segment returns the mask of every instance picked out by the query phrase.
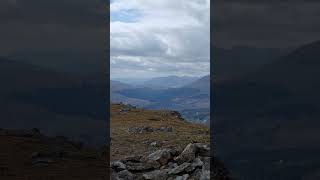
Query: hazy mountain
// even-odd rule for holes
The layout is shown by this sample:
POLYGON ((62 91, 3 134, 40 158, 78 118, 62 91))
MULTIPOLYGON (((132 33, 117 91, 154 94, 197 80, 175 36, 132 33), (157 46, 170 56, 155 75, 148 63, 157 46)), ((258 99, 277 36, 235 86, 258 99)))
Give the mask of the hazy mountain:
POLYGON ((64 86, 77 83, 76 80, 62 73, 58 73, 41 68, 37 66, 31 65, 26 63, 18 62, 2 57, 0 57, 0 65, 1 81, 3 85, 0 91, 8 90, 12 92, 18 91, 31 90, 39 88, 47 88, 59 86, 64 86))
POLYGON ((134 87, 128 84, 120 82, 121 81, 110 80, 110 90, 111 92, 115 92, 127 89, 131 89, 134 88, 134 87))
POLYGON ((316 152, 320 150, 320 124, 318 120, 320 117, 320 97, 319 93, 320 87, 320 82, 317 78, 320 74, 319 68, 320 62, 320 42, 315 42, 301 47, 263 66, 255 71, 231 80, 219 81, 215 84, 214 92, 215 108, 214 118, 216 135, 217 152, 223 156, 229 165, 235 172, 240 171, 244 174, 250 174, 252 179, 256 175, 262 175, 270 179, 274 178, 281 179, 299 179, 306 175, 314 173, 316 169, 320 169, 320 158, 317 158, 316 152), (256 170, 256 174, 252 174, 252 168, 260 167, 256 170), (297 169, 304 168, 304 171, 294 171, 297 169), (282 163, 275 166, 278 162, 282 163), (258 171, 264 169, 264 172, 258 171))
POLYGON ((144 107, 151 103, 149 101, 145 99, 141 99, 137 98, 128 97, 118 92, 126 90, 134 89, 135 87, 125 83, 119 82, 121 81, 110 80, 110 101, 114 103, 118 103, 123 102, 121 103, 129 104, 140 107, 144 107))
POLYGON ((240 75, 254 71, 284 55, 290 52, 290 49, 263 48, 247 47, 236 46, 229 49, 225 48, 213 47, 212 53, 214 54, 213 64, 214 68, 214 75, 217 75, 218 80, 223 80, 230 79, 234 78, 240 75))
POLYGON ((198 77, 180 76, 168 76, 166 77, 159 77, 153 78, 144 82, 142 85, 146 87, 153 88, 159 88, 164 89, 173 88, 177 88, 182 87, 193 82, 194 81, 198 79, 198 77))
POLYGON ((127 103, 141 107, 149 109, 167 109, 176 110, 180 112, 186 119, 196 121, 205 121, 209 120, 210 116, 209 114, 210 110, 209 89, 209 75, 204 77, 193 81, 186 85, 179 88, 154 88, 154 86, 150 87, 143 87, 129 86, 122 83, 111 81, 111 86, 116 86, 110 89, 118 89, 118 91, 113 91, 111 95, 111 102, 122 102, 127 103))
POLYGON ((105 129, 101 128, 105 121, 106 114, 105 93, 105 84, 99 84, 95 81, 88 81, 78 77, 61 72, 57 72, 46 68, 21 62, 11 60, 4 58, 0 58, 0 79, 3 84, 0 93, 0 118, 1 116, 0 127, 5 128, 22 129, 39 128, 44 132, 50 134, 71 136, 92 143, 101 143, 104 137, 105 129))
POLYGON ((105 72, 106 70, 104 66, 102 66, 104 59, 105 54, 103 52, 93 51, 73 51, 71 50, 67 52, 57 50, 53 51, 47 50, 49 51, 34 52, 30 51, 15 53, 10 55, 10 59, 17 61, 15 62, 20 62, 39 66, 43 68, 47 68, 51 69, 55 71, 64 72, 71 74, 83 75, 86 76, 89 74, 94 74, 98 72, 101 73, 101 71, 105 72))
POLYGON ((149 78, 110 78, 114 81, 118 81, 123 83, 128 84, 135 86, 141 85, 145 82, 151 79, 149 78))
POLYGON ((206 75, 208 76, 205 76, 191 83, 190 83, 183 87, 185 88, 189 88, 196 89, 200 91, 202 93, 210 94, 210 75, 206 75))

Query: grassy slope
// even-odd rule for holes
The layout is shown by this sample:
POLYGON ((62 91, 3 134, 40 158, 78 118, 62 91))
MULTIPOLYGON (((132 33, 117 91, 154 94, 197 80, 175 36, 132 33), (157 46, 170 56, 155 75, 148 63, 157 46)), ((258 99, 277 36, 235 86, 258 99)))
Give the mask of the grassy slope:
POLYGON ((31 137, 1 136, 0 137, 0 179, 11 180, 27 180, 31 179, 36 180, 42 180, 46 179, 55 180, 86 180, 90 179, 95 180, 101 180, 106 179, 106 172, 107 164, 104 157, 98 157, 96 151, 85 148, 81 150, 69 143, 58 144, 55 140, 51 139, 42 140, 41 138, 31 137), (54 162, 49 164, 48 166, 36 166, 32 165, 32 155, 34 152, 45 153, 49 153, 58 149, 69 154, 61 158, 53 158, 54 162))
POLYGON ((125 157, 135 155, 141 155, 157 149, 172 146, 181 149, 191 142, 197 142, 210 143, 210 135, 209 128, 198 124, 191 124, 184 121, 170 111, 149 110, 139 109, 132 109, 127 112, 120 112, 120 109, 124 108, 124 105, 116 104, 111 104, 111 160, 123 159, 125 157), (141 126, 156 128, 160 128, 161 126, 172 127, 173 132, 151 132, 139 134, 131 134, 128 132, 128 128, 133 127, 143 127, 141 126), (154 149, 150 147, 150 143, 154 141, 161 142, 161 146, 154 148, 154 149), (148 141, 149 143, 143 143, 148 141))

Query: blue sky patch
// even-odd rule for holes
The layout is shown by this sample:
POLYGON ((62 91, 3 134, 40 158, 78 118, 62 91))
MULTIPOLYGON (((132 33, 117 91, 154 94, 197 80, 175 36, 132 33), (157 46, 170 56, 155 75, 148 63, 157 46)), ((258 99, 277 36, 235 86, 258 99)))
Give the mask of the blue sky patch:
POLYGON ((111 22, 119 21, 122 22, 137 22, 142 15, 138 10, 130 9, 132 10, 122 10, 124 11, 115 12, 111 13, 110 19, 111 17, 111 22))

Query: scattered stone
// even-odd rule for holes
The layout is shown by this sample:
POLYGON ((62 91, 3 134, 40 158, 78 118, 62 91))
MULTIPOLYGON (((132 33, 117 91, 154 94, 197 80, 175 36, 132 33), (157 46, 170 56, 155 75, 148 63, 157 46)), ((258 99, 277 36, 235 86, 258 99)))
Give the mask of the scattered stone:
POLYGON ((156 129, 156 131, 165 132, 173 132, 173 128, 171 127, 163 126, 161 127, 156 129))
POLYGON ((159 142, 158 144, 157 141, 153 141, 155 142, 150 143, 150 146, 155 147, 159 146, 159 142))
POLYGON ((166 180, 168 176, 168 170, 157 170, 153 171, 143 174, 143 178, 147 180, 166 180))
POLYGON ((194 160, 189 167, 186 168, 186 172, 192 172, 198 167, 202 167, 203 166, 203 162, 199 159, 201 158, 198 158, 194 159, 194 160))
POLYGON ((189 180, 199 180, 201 176, 202 172, 202 170, 201 169, 198 169, 194 170, 191 174, 189 178, 189 180))
POLYGON ((140 161, 142 158, 142 156, 130 156, 124 159, 126 160, 123 161, 131 161, 136 162, 140 162, 140 161))
POLYGON ((169 174, 179 174, 185 171, 185 169, 189 167, 190 165, 191 164, 186 162, 182 164, 169 171, 168 175, 169 174))
POLYGON ((128 128, 128 132, 132 134, 140 134, 144 133, 159 132, 165 132, 170 133, 168 132, 173 132, 173 128, 171 127, 163 126, 159 128, 154 128, 146 126, 141 126, 143 127, 132 127, 128 128))
POLYGON ((116 161, 111 163, 111 168, 115 170, 116 172, 120 172, 121 171, 126 170, 126 165, 123 163, 119 161, 116 161))
POLYGON ((203 156, 208 157, 210 156, 210 149, 209 145, 201 143, 195 143, 196 149, 197 147, 197 151, 199 155, 199 156, 203 156))
POLYGON ((122 180, 134 180, 134 175, 130 172, 128 170, 124 170, 118 173, 118 178, 122 180))
POLYGON ((149 159, 159 162, 162 165, 164 165, 168 163, 168 161, 172 159, 173 157, 171 153, 171 150, 169 149, 161 149, 163 150, 159 150, 149 155, 148 158, 149 159))
MULTIPOLYGON (((209 156, 210 148, 208 145, 199 143, 191 143, 186 146, 186 148, 180 153, 173 148, 168 147, 163 149, 158 150, 146 156, 137 156, 129 157, 123 160, 111 163, 112 173, 112 179, 119 180, 210 180, 210 167, 211 157, 209 156)), ((221 163, 216 160, 219 163, 214 164, 213 179, 222 180, 229 180, 228 173, 223 167, 221 163)))
POLYGON ((186 146, 186 147, 180 155, 174 159, 178 164, 181 164, 185 162, 190 162, 194 160, 196 156, 197 151, 197 147, 195 146, 196 145, 191 143, 186 146))
POLYGON ((140 134, 150 132, 154 132, 154 129, 151 127, 130 127, 128 130, 129 133, 134 134, 140 134))
POLYGON ((130 107, 123 107, 118 111, 121 113, 126 113, 130 111, 131 110, 130 107))
POLYGON ((32 160, 32 165, 35 166, 47 166, 52 163, 54 163, 54 160, 53 160, 49 158, 36 158, 32 160))
POLYGON ((149 161, 141 162, 134 162, 130 161, 125 163, 127 170, 132 171, 143 171, 156 169, 160 167, 160 165, 157 161, 147 160, 149 161))
POLYGON ((203 169, 209 171, 210 171, 210 166, 211 158, 209 157, 204 157, 202 158, 203 164, 203 169))
POLYGON ((210 171, 206 170, 202 170, 201 177, 200 175, 200 180, 210 180, 210 171))
POLYGON ((185 174, 182 176, 177 176, 175 180, 187 180, 189 176, 189 174, 185 174))
POLYGON ((168 168, 172 169, 173 168, 177 167, 179 165, 177 163, 169 162, 168 164, 168 168))

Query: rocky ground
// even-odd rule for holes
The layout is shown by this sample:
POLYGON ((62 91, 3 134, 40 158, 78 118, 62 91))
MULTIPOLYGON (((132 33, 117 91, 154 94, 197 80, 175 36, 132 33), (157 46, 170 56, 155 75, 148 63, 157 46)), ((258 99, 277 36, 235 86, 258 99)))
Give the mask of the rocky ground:
POLYGON ((111 167, 112 179, 117 180, 201 180, 210 179, 211 172, 211 179, 218 180, 229 180, 228 173, 221 163, 214 158, 210 157, 210 133, 209 128, 203 125, 189 123, 183 120, 178 112, 170 111, 154 111, 146 110, 120 104, 113 104, 111 108, 111 167), (212 165, 210 172, 210 161, 212 165))
POLYGON ((74 142, 65 137, 60 136, 56 137, 48 137, 40 133, 39 129, 27 130, 10 130, 0 129, 0 179, 9 180, 104 180, 108 179, 108 174, 112 175, 111 179, 118 180, 152 179, 159 180, 172 179, 176 180, 209 179, 211 172, 211 177, 215 180, 228 180, 227 172, 223 167, 222 163, 218 162, 215 158, 210 157, 210 132, 207 126, 196 124, 192 124, 184 121, 181 117, 179 113, 172 111, 151 111, 118 104, 111 106, 111 145, 110 154, 111 162, 110 167, 107 159, 108 155, 107 148, 98 149, 86 146, 81 143, 74 142), (210 172, 210 161, 212 166, 210 172))
POLYGON ((221 164, 217 164, 212 170, 210 175, 210 163, 212 160, 210 156, 210 149, 208 145, 200 143, 191 143, 181 152, 176 151, 178 150, 167 148, 161 149, 154 152, 146 156, 131 156, 119 161, 115 161, 111 163, 112 173, 112 179, 117 180, 188 180, 209 180, 210 178, 214 180, 228 180, 228 173, 221 164))
POLYGON ((104 180, 108 179, 106 170, 108 165, 106 158, 106 152, 103 150, 99 150, 83 146, 82 144, 73 142, 64 137, 48 137, 41 134, 38 129, 28 130, 8 130, 0 129, 0 179, 3 180, 104 180))

